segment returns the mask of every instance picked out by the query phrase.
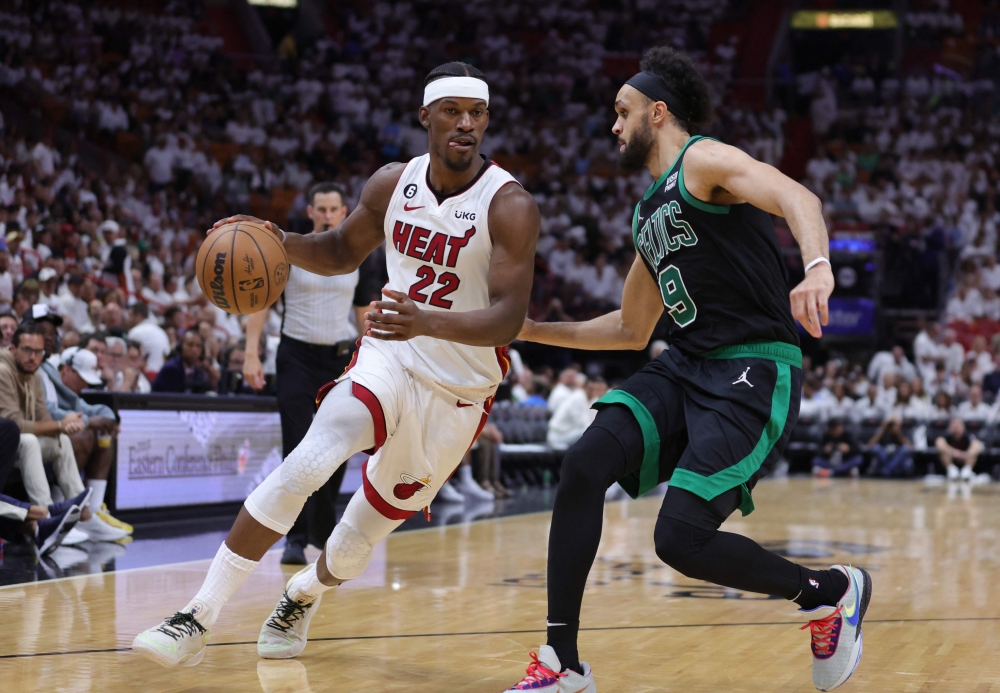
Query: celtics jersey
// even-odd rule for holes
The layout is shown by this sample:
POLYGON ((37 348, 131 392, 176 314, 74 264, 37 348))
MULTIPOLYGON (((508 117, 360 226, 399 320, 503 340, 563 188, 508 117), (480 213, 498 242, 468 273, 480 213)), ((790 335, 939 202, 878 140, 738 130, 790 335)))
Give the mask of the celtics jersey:
POLYGON ((690 137, 671 167, 651 185, 635 208, 633 220, 633 236, 636 249, 660 290, 662 300, 668 315, 668 343, 690 353, 701 354, 723 347, 758 341, 781 342, 798 345, 798 338, 790 307, 782 260, 770 214, 749 204, 717 205, 698 200, 685 189, 683 164, 686 150, 703 137, 690 137))

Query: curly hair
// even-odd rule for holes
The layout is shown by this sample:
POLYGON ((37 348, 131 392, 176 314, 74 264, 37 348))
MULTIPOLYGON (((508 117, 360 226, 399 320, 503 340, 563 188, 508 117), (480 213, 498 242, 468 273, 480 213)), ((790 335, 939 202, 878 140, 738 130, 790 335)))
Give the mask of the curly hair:
POLYGON ((712 107, 711 98, 706 81, 693 62, 687 55, 668 46, 658 46, 647 51, 640 62, 640 69, 657 75, 663 79, 670 90, 687 106, 689 112, 686 122, 674 116, 675 121, 681 128, 690 133, 701 131, 712 122, 712 107))
POLYGON ((466 76, 486 81, 485 74, 475 67, 463 62, 456 61, 440 65, 431 70, 427 75, 424 81, 424 86, 438 79, 449 77, 462 77, 466 76))

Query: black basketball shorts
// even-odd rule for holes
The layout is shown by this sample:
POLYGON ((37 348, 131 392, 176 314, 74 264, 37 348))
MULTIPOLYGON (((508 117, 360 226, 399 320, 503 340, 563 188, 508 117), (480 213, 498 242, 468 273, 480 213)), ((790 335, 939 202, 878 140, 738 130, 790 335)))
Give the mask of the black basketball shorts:
POLYGON ((740 508, 744 516, 754 510, 750 492, 758 479, 768 474, 778 461, 797 419, 802 385, 801 352, 798 347, 783 342, 756 342, 717 349, 698 357, 675 348, 665 351, 641 370, 595 403, 594 408, 620 404, 632 411, 643 433, 644 455, 640 468, 618 482, 633 499, 665 481, 709 501, 734 488, 742 489, 740 508))

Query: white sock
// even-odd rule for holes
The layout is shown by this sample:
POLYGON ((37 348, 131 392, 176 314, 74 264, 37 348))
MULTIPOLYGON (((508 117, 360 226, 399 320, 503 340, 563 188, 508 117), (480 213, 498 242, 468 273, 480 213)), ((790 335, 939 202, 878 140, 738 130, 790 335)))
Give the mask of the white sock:
POLYGON ((294 601, 302 603, 310 602, 332 587, 324 584, 318 579, 316 563, 313 563, 293 578, 288 586, 287 591, 290 598, 294 601), (300 602, 302 597, 306 598, 300 602))
POLYGON ((192 613, 201 624, 207 628, 211 627, 217 619, 222 607, 257 567, 258 562, 237 555, 223 542, 214 558, 202 587, 193 599, 182 611, 192 613))
POLYGON ((475 482, 472 475, 472 470, 470 465, 462 465, 459 470, 459 476, 462 483, 475 482))
POLYGON ((93 489, 88 505, 92 513, 96 513, 100 511, 104 502, 107 485, 107 480, 101 480, 91 479, 86 481, 86 487, 93 489))

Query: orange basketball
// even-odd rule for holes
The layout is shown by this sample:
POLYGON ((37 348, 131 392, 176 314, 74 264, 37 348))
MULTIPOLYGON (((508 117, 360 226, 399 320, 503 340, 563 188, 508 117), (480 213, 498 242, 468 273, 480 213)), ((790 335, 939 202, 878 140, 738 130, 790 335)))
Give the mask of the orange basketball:
POLYGON ((209 234, 201 246, 196 259, 196 273, 202 291, 214 305, 232 314, 252 314, 269 307, 276 301, 284 289, 289 269, 287 254, 279 238, 258 223, 240 221, 222 226, 209 234))

